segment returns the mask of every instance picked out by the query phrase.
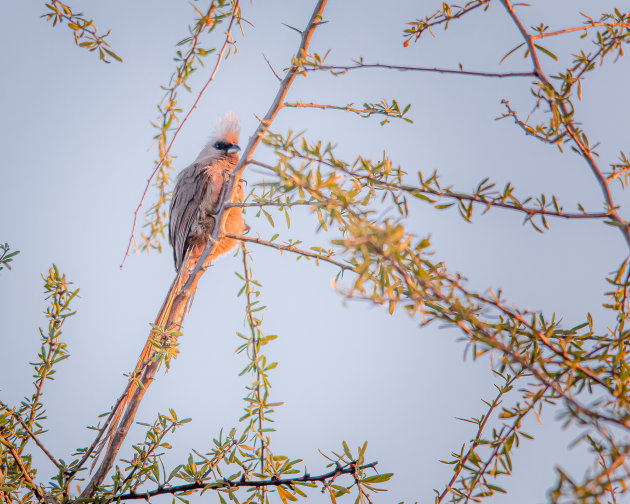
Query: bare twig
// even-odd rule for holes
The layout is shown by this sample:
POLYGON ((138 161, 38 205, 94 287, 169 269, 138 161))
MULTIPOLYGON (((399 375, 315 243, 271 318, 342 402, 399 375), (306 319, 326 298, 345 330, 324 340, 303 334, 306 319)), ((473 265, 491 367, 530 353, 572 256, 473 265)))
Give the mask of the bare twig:
POLYGON ((492 78, 533 77, 537 76, 532 72, 500 72, 468 71, 461 69, 448 69, 433 67, 421 67, 405 66, 375 63, 369 64, 360 62, 354 65, 327 65, 307 66, 300 69, 301 72, 322 71, 329 71, 341 73, 345 73, 349 71, 361 69, 382 69, 400 71, 411 71, 435 73, 446 74, 492 78))
POLYGON ((278 74, 271 64, 267 57, 263 54, 263 57, 267 63, 270 69, 276 78, 277 78, 281 83, 282 79, 278 74))
POLYGON ((244 274, 245 281, 246 309, 247 322, 250 328, 252 353, 251 358, 252 363, 256 363, 255 367, 256 377, 253 379, 256 399, 258 403, 258 437, 261 446, 259 459, 261 476, 265 471, 265 452, 266 447, 263 428, 264 422, 263 395, 261 391, 261 375, 260 368, 258 364, 259 354, 258 355, 259 343, 258 336, 256 330, 259 324, 255 320, 252 311, 253 302, 252 293, 252 285, 250 268, 248 262, 248 251, 245 242, 241 242, 244 274))
MULTIPOLYGON (((491 404, 488 410, 485 414, 482 421, 478 425, 477 431, 466 454, 458 463, 457 468, 449 482, 442 492, 436 497, 436 503, 441 503, 442 501, 451 490, 455 482, 469 459, 474 452, 475 448, 480 444, 482 434, 489 418, 494 410, 500 403, 500 399, 505 392, 501 389, 491 404)), ((510 383, 516 379, 514 376, 510 382, 510 383)))
POLYGON ((102 427, 99 429, 96 437, 86 451, 76 466, 70 471, 66 480, 66 486, 68 486, 70 482, 74 477, 82 468, 99 444, 103 435, 106 431, 113 419, 113 412, 116 412, 121 402, 125 399, 127 391, 132 384, 128 384, 124 392, 117 401, 102 427))
POLYGON ((542 32, 538 34, 532 36, 532 40, 537 40, 542 38, 566 34, 578 31, 587 31, 593 28, 606 26, 609 27, 618 26, 627 27, 629 23, 625 22, 615 22, 611 23, 603 22, 592 22, 585 25, 555 31, 551 32, 542 32))

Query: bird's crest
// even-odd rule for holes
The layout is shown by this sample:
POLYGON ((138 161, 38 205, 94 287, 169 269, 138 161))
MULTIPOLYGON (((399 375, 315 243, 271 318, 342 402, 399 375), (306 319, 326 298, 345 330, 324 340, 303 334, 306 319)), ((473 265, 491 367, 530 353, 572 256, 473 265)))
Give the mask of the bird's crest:
POLYGON ((234 144, 238 144, 240 129, 238 117, 234 112, 227 112, 220 120, 213 135, 197 157, 196 163, 207 158, 217 158, 221 153, 214 148, 214 144, 218 141, 234 144))
POLYGON ((238 144, 240 128, 238 117, 234 112, 228 112, 221 118, 215 134, 216 139, 228 142, 234 144, 238 144))

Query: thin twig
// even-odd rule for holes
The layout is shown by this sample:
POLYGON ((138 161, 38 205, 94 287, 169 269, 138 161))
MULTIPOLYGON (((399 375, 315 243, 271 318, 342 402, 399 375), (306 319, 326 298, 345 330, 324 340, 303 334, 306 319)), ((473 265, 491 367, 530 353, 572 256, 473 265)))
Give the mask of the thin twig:
POLYGON ((435 67, 421 67, 405 66, 375 63, 374 64, 358 63, 359 64, 346 66, 338 65, 328 65, 308 66, 300 69, 301 72, 322 71, 330 71, 344 73, 352 70, 363 69, 383 69, 399 71, 411 71, 470 76, 481 77, 502 78, 525 77, 535 77, 536 75, 532 72, 505 72, 501 73, 478 71, 468 71, 461 69, 447 69, 435 67))
MULTIPOLYGON (((442 17, 435 21, 428 22, 428 20, 424 22, 424 26, 417 34, 413 34, 411 38, 415 36, 416 40, 420 38, 423 31, 428 29, 431 34, 433 35, 430 29, 431 27, 445 23, 448 23, 453 20, 461 17, 469 12, 474 10, 480 7, 488 4, 490 0, 485 1, 481 1, 469 7, 463 7, 460 11, 453 15, 448 15, 442 14, 442 17)), ((439 12, 434 14, 430 17, 435 17, 439 12)))
POLYGON ((300 249, 291 244, 285 245, 281 245, 265 240, 242 235, 237 235, 229 233, 225 233, 225 237, 245 242, 254 243, 265 246, 274 248, 281 251, 288 251, 300 255, 327 262, 336 266, 344 270, 353 270, 354 266, 340 262, 327 255, 319 254, 300 249))
POLYGON ((499 118, 500 119, 508 117, 512 117, 517 125, 524 131, 526 135, 532 136, 543 142, 550 144, 556 144, 562 140, 568 134, 565 132, 561 133, 553 137, 549 137, 538 134, 529 126, 519 118, 516 111, 512 109, 509 100, 504 99, 500 102, 507 108, 508 112, 499 118))
POLYGON ((352 112, 358 115, 368 114, 371 115, 384 115, 390 117, 402 118, 402 115, 400 111, 383 110, 382 111, 373 109, 359 109, 355 108, 350 105, 341 106, 324 104, 310 103, 305 103, 300 101, 295 103, 285 102, 284 107, 303 108, 315 108, 324 110, 328 109, 352 112))
MULTIPOLYGON (((441 190, 387 182, 376 178, 346 169, 339 165, 330 163, 320 158, 313 158, 295 153, 291 153, 293 158, 320 163, 332 169, 340 171, 352 177, 362 180, 390 189, 403 191, 412 195, 416 193, 427 194, 443 198, 476 202, 489 208, 494 206, 527 214, 528 218, 538 215, 568 219, 602 219, 611 217, 611 212, 583 212, 575 213, 549 210, 542 207, 528 207, 524 205, 517 205, 489 199, 479 195, 455 192, 448 190, 441 190)), ((253 160, 251 164, 274 171, 274 166, 253 160)), ((233 206, 240 206, 238 203, 233 206)))
POLYGON ((604 26, 609 27, 618 26, 627 27, 629 23, 619 22, 608 23, 606 22, 593 22, 586 25, 559 30, 551 32, 542 32, 538 34, 532 36, 532 40, 536 40, 547 37, 560 35, 585 30, 583 31, 588 31, 590 29, 604 26))
MULTIPOLYGON (((474 452, 475 448, 481 444, 481 437, 487 423, 487 422, 495 408, 499 405, 500 398, 504 395, 505 391, 501 388, 484 416, 482 421, 478 424, 478 429, 465 456, 458 462, 457 467, 451 479, 442 492, 436 499, 436 503, 441 503, 442 501, 451 490, 455 482, 464 468, 468 460, 474 452)), ((515 375, 510 381, 506 386, 507 386, 517 379, 515 375)))
POLYGON ((278 201, 269 201, 247 202, 229 202, 225 204, 225 208, 230 208, 234 207, 241 208, 252 208, 273 207, 277 207, 284 208, 282 207, 305 206, 311 206, 317 203, 315 200, 299 200, 297 201, 290 201, 286 202, 278 201))
POLYGON ((264 58, 275 77, 276 77, 281 83, 282 79, 275 70, 268 59, 263 52, 263 58, 264 58))
POLYGON ((113 413, 116 412, 120 404, 126 396, 127 390, 132 385, 128 384, 124 392, 117 401, 102 427, 99 429, 96 437, 86 451, 83 456, 75 467, 75 468, 70 471, 67 479, 66 480, 66 487, 67 487, 76 474, 81 470, 83 466, 97 447, 104 433, 105 433, 113 418, 113 413))
POLYGON ((241 242, 242 255, 245 281, 246 311, 247 320, 251 333, 251 344, 252 350, 251 361, 255 367, 256 376, 254 385, 257 404, 258 406, 258 437, 260 440, 261 447, 259 460, 260 464, 260 475, 264 474, 265 470, 265 441, 263 427, 264 420, 263 395, 261 392, 261 375, 260 368, 258 363, 259 357, 258 351, 259 343, 256 330, 259 324, 256 324, 252 312, 253 301, 252 296, 252 284, 250 268, 248 262, 248 251, 245 242, 241 242))

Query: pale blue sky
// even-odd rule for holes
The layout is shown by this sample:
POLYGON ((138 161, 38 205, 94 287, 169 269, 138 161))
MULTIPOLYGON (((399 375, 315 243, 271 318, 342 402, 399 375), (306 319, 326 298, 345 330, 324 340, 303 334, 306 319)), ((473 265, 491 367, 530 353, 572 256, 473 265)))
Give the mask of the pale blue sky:
MULTIPOLYGON (((81 290, 77 316, 67 322, 64 334, 72 354, 46 389, 50 431, 43 440, 58 457, 68 460, 73 449, 90 443, 89 425, 110 406, 125 384, 123 373, 132 369, 173 275, 171 252, 130 257, 121 272, 118 267, 126 246, 134 210, 156 157, 151 143, 157 103, 173 67, 174 44, 185 37, 192 10, 187 2, 148 1, 70 2, 96 20, 99 29, 111 28, 110 44, 125 60, 105 66, 89 52, 75 47, 66 26, 53 29, 40 18, 44 3, 12 0, 0 6, 3 114, 0 240, 21 251, 11 272, 0 272, 2 343, 0 399, 13 404, 30 392, 31 362, 39 348, 37 327, 44 324, 41 274, 54 262, 81 290)), ((396 477, 374 502, 431 502, 433 488, 441 489, 451 475, 450 467, 439 463, 473 436, 475 427, 454 418, 476 416, 485 411, 480 399, 495 396, 488 361, 465 361, 458 333, 433 325, 423 329, 401 312, 389 317, 382 309, 344 301, 329 285, 336 270, 253 246, 253 275, 263 283, 264 331, 281 336, 267 351, 280 364, 272 374, 272 399, 286 402, 276 413, 275 452, 303 458, 311 475, 324 471, 324 462, 316 450, 338 450, 345 439, 352 447, 369 440, 368 459, 396 477)), ((338 112, 284 110, 274 125, 275 130, 306 130, 307 137, 337 142, 339 157, 381 156, 384 149, 409 172, 439 170, 444 184, 468 191, 487 175, 502 185, 511 180, 520 194, 556 193, 568 211, 579 201, 588 209, 601 210, 601 193, 585 164, 574 153, 563 154, 525 137, 510 121, 497 121, 504 97, 526 114, 532 106, 527 79, 495 80, 428 74, 363 70, 335 78, 323 73, 297 79, 289 98, 341 105, 395 98, 402 104, 411 103, 412 125, 402 122, 380 127, 378 118, 364 119, 338 112)), ((597 223, 551 221, 551 231, 543 235, 521 225, 521 215, 495 211, 465 224, 454 210, 439 213, 417 204, 408 227, 418 236, 431 235, 435 257, 466 276, 474 289, 501 288, 518 306, 559 313, 569 327, 583 321, 586 310, 592 312, 600 329, 610 322, 601 308, 606 274, 616 268, 628 251, 616 230, 597 223)), ((184 328, 180 354, 171 371, 153 384, 135 419, 147 422, 169 407, 194 420, 174 435, 173 466, 183 460, 191 447, 204 450, 220 429, 238 425, 246 381, 237 376, 245 361, 232 353, 239 341, 233 333, 243 328, 243 299, 238 298, 240 258, 225 257, 204 276, 184 328)), ((406 22, 429 13, 440 3, 433 1, 385 3, 330 0, 323 25, 313 38, 312 51, 323 53, 332 48, 328 61, 341 64, 361 55, 369 62, 464 68, 479 70, 529 70, 529 61, 516 56, 499 67, 498 60, 521 39, 498 1, 486 13, 478 12, 404 50, 401 34, 406 22)), ((285 68, 299 41, 297 35, 280 23, 304 27, 315 1, 243 2, 243 15, 254 24, 237 37, 238 53, 225 62, 174 146, 178 171, 194 160, 220 115, 231 109, 241 117, 243 146, 276 94, 277 82, 262 57, 263 52, 277 69, 285 68)), ((577 116, 600 146, 602 166, 616 161, 618 150, 628 150, 627 119, 630 110, 628 62, 624 59, 588 77, 577 116)), ((541 427, 532 422, 527 431, 536 437, 514 455, 515 477, 503 482, 512 493, 494 502, 542 502, 555 477, 552 470, 557 462, 580 476, 580 452, 565 452, 574 433, 562 432, 550 408, 541 427)), ((619 2, 536 1, 521 13, 529 25, 545 21, 555 29, 580 24, 579 10, 594 15, 619 2)), ((280 236, 302 238, 313 244, 327 243, 313 233, 315 220, 298 211, 288 232, 278 217, 280 236)), ((577 36, 550 41, 565 63, 577 36)), ((267 239, 275 232, 251 213, 246 217, 254 232, 267 239)), ((192 84, 204 82, 215 61, 212 56, 192 84)), ((138 440, 142 429, 134 429, 127 440, 138 440)), ((44 476, 52 469, 38 458, 44 476)), ((185 109, 192 95, 179 95, 185 109)), ((260 176, 245 172, 250 185, 260 176)), ((213 494, 204 494, 205 501, 219 501, 213 494)), ((262 149, 256 158, 271 159, 262 149)))

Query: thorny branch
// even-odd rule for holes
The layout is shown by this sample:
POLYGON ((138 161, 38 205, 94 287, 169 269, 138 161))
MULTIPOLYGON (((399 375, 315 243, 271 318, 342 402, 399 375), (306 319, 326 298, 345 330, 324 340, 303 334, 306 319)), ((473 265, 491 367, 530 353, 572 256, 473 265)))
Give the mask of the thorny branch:
MULTIPOLYGON (((435 196, 439 198, 478 203, 488 209, 495 207, 524 213, 530 219, 537 215, 567 219, 604 219, 610 217, 610 212, 583 212, 575 213, 563 211, 559 206, 557 210, 546 209, 541 202, 539 207, 529 206, 519 202, 509 203, 502 196, 471 194, 454 191, 449 188, 431 188, 426 185, 416 186, 388 182, 374 177, 345 168, 338 164, 331 163, 321 158, 311 157, 292 152, 291 157, 307 161, 313 161, 326 166, 334 170, 340 171, 358 180, 365 181, 387 189, 405 192, 411 194, 423 194, 435 196)), ((274 171, 274 166, 256 161, 249 163, 274 171)), ((251 206, 259 206, 252 202, 251 206)))
POLYGON ((422 67, 393 65, 376 63, 372 64, 365 63, 359 61, 354 65, 313 65, 309 64, 300 69, 301 72, 324 71, 330 71, 336 74, 344 74, 352 70, 365 69, 382 69, 400 71, 410 71, 469 76, 492 78, 536 77, 536 74, 532 72, 497 72, 471 71, 463 70, 463 68, 457 69, 447 69, 435 67, 422 67))
POLYGON ((40 502, 42 503, 46 502, 43 489, 36 484, 33 480, 30 473, 26 468, 22 459, 16 448, 13 444, 6 440, 0 437, 0 441, 8 450, 22 474, 25 480, 30 486, 40 502))
POLYGON ((376 110, 372 108, 365 108, 361 109, 354 107, 350 104, 345 106, 311 103, 305 103, 300 101, 295 103, 285 102, 283 107, 302 108, 314 108, 324 110, 328 109, 335 110, 340 110, 354 113, 366 117, 371 115, 380 114, 389 117, 399 118, 403 117, 402 112, 389 109, 376 110))
MULTIPOLYGON (((578 151, 586 161, 599 184, 610 213, 610 217, 622 234, 628 247, 630 247, 630 225, 622 219, 618 212, 610 189, 609 182, 602 172, 595 160, 592 150, 584 141, 573 120, 573 114, 564 99, 558 99, 557 104, 563 115, 562 122, 578 151)), ((518 29, 526 43, 533 66, 535 75, 546 88, 555 89, 542 68, 538 55, 538 50, 534 43, 535 37, 529 33, 516 13, 510 0, 501 0, 509 15, 518 29)))
POLYGON ((262 377, 260 368, 258 363, 259 357, 259 343, 257 329, 261 322, 255 319, 252 312, 253 302, 251 272, 248 262, 248 251, 245 242, 241 242, 241 247, 245 282, 246 312, 247 322, 251 332, 251 344, 252 352, 251 359, 252 363, 256 363, 255 368, 255 379, 251 379, 254 383, 254 391, 258 407, 258 413, 257 417, 258 425, 258 439, 261 445, 259 461, 260 465, 260 473, 263 473, 265 469, 265 451, 266 447, 263 428, 264 425, 263 394, 261 390, 261 381, 262 377))
POLYGON ((43 444, 39 439, 33 432, 25 421, 16 412, 11 410, 7 405, 0 401, 0 407, 11 414, 16 421, 20 424, 27 434, 35 443, 55 466, 57 469, 61 469, 61 464, 57 460, 52 454, 43 444))
POLYGON ((241 235, 237 235, 229 233, 225 233, 224 237, 235 239, 244 242, 254 243, 273 248, 282 251, 288 251, 303 256, 315 259, 317 261, 324 261, 334 265, 343 270, 351 270, 355 268, 351 264, 343 263, 332 258, 332 255, 328 255, 320 254, 301 249, 290 243, 286 245, 279 244, 258 238, 241 235))
MULTIPOLYGON (((459 461, 452 477, 442 492, 436 498, 436 503, 441 503, 442 501, 451 490, 465 466, 468 460, 474 452, 475 448, 480 444, 483 432, 486 426, 488 420, 491 416, 493 412, 499 405, 501 399, 505 392, 501 389, 490 405, 488 411, 484 414, 483 419, 478 425, 477 431, 465 456, 459 461)), ((508 385, 517 379, 514 376, 508 385)))
POLYGON ((121 500, 146 499, 157 495, 170 494, 174 494, 193 490, 208 489, 218 490, 228 488, 257 488, 285 486, 291 487, 297 483, 312 482, 318 482, 325 483, 338 477, 346 474, 355 475, 360 471, 376 467, 379 462, 374 462, 359 466, 354 461, 343 466, 339 465, 332 471, 319 475, 313 476, 306 474, 300 477, 292 478, 273 478, 265 480, 236 480, 232 481, 227 479, 219 480, 212 482, 207 482, 201 481, 188 484, 170 487, 163 487, 142 493, 129 493, 117 497, 121 500))

